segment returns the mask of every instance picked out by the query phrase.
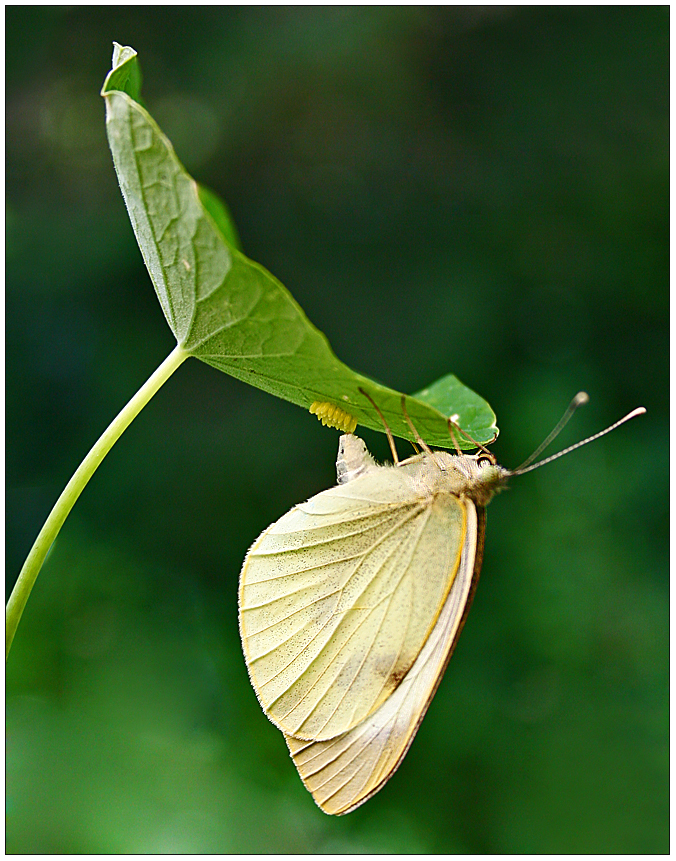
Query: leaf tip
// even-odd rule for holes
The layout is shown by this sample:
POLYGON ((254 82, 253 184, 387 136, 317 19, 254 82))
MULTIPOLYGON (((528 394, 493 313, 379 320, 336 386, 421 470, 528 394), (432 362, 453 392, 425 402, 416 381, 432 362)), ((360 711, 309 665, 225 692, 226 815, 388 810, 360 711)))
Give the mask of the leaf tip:
POLYGON ((121 91, 132 97, 136 101, 140 100, 141 74, 137 58, 137 53, 131 46, 125 46, 113 41, 113 52, 111 69, 107 75, 100 93, 104 96, 113 91, 121 91))

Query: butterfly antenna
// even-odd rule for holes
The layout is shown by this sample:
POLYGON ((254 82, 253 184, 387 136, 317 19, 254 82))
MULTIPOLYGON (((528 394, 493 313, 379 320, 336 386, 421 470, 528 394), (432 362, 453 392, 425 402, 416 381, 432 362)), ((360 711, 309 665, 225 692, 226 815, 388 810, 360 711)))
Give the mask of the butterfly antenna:
POLYGON ((519 473, 533 462, 549 445, 563 429, 579 406, 586 404, 589 400, 589 396, 584 392, 579 392, 570 403, 561 419, 547 437, 537 448, 514 472, 519 473))
POLYGON ((393 463, 398 466, 399 460, 392 433, 381 411, 373 399, 361 386, 358 390, 361 394, 367 398, 376 411, 382 422, 385 430, 393 458, 393 463))
MULTIPOLYGON (((647 409, 640 407, 635 409, 621 419, 605 429, 543 460, 532 465, 523 466, 516 470, 510 472, 511 475, 520 475, 531 471, 579 448, 605 435, 637 416, 645 413, 647 409)), ((543 446, 538 450, 542 450, 543 446)))

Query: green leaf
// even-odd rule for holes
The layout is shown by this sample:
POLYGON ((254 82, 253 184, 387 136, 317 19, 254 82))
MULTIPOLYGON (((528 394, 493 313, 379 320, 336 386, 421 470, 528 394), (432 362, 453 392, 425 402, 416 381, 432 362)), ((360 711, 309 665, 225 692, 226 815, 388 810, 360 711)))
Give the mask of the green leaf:
POLYGON ((240 251, 243 250, 241 244, 239 235, 233 219, 229 210, 226 205, 215 192, 198 183, 198 192, 201 203, 212 218, 216 227, 220 230, 222 237, 227 244, 240 251))
POLYGON ((441 413, 450 417, 460 425, 473 439, 478 439, 477 434, 483 438, 479 441, 483 443, 493 441, 484 438, 484 432, 486 428, 492 429, 495 437, 498 432, 495 422, 495 415, 484 399, 467 387, 454 375, 450 374, 441 378, 419 391, 414 393, 412 397, 424 402, 441 413), (459 404, 463 406, 461 411, 457 409, 459 404))
POLYGON ((114 42, 114 47, 111 70, 106 77, 101 93, 102 96, 109 91, 117 91, 124 92, 140 103, 141 77, 140 65, 137 60, 137 53, 133 48, 114 42))
MULTIPOLYGON (((402 394, 351 370, 336 357, 324 335, 310 322, 286 288, 263 267, 240 252, 237 234, 227 209, 212 192, 201 189, 180 163, 169 141, 137 98, 140 75, 135 51, 115 45, 114 63, 101 92, 106 101, 108 138, 121 188, 138 243, 165 316, 179 345, 190 354, 235 377, 308 409, 317 402, 338 407, 363 426, 382 431, 382 421, 367 395, 373 399, 395 436, 414 439, 402 411, 402 394)), ((454 377, 445 377, 414 397, 406 396, 406 408, 421 437, 431 445, 451 447, 446 416, 457 415, 459 425, 481 444, 491 441, 497 434, 494 415, 488 404, 454 377)), ((458 440, 463 449, 474 447, 465 440, 458 440)))

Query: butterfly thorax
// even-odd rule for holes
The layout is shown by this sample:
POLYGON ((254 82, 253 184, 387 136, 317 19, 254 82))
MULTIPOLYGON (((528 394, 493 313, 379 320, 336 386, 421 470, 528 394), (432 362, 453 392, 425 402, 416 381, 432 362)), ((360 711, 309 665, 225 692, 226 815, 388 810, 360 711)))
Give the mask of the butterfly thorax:
POLYGON ((509 471, 494 463, 485 454, 471 455, 453 455, 443 451, 437 451, 430 454, 425 454, 399 467, 408 471, 417 483, 433 494, 446 492, 457 496, 470 498, 477 506, 486 506, 495 494, 503 489, 510 474, 509 471))
POLYGON ((497 492, 505 486, 509 471, 493 463, 491 458, 484 453, 473 455, 453 455, 444 451, 420 454, 404 461, 395 466, 377 464, 367 450, 363 441, 354 434, 341 435, 337 465, 338 484, 344 484, 371 472, 386 469, 398 470, 409 477, 417 493, 423 498, 442 493, 449 493, 457 496, 470 498, 476 505, 485 506, 497 492))

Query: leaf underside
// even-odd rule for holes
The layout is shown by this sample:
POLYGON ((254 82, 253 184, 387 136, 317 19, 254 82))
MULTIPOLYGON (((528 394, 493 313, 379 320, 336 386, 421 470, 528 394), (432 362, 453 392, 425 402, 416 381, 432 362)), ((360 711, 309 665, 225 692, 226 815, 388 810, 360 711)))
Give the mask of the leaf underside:
MULTIPOLYGON (((136 237, 164 314, 179 345, 191 355, 239 379, 307 409, 317 402, 332 404, 354 417, 361 426, 383 431, 382 420, 364 392, 374 400, 394 435, 411 440, 415 438, 402 412, 402 394, 351 370, 335 356, 325 336, 312 324, 286 288, 261 265, 247 258, 240 250, 237 232, 226 208, 213 192, 198 186, 179 161, 170 142, 140 102, 140 73, 134 49, 116 45, 112 68, 101 90, 106 102, 108 138, 118 178, 136 237)), ((415 394, 406 396, 405 407, 420 436, 430 445, 452 447, 447 418, 451 416, 476 441, 487 444, 497 436, 495 416, 488 403, 450 374, 415 394)), ((475 447, 456 434, 460 447, 475 447)))

